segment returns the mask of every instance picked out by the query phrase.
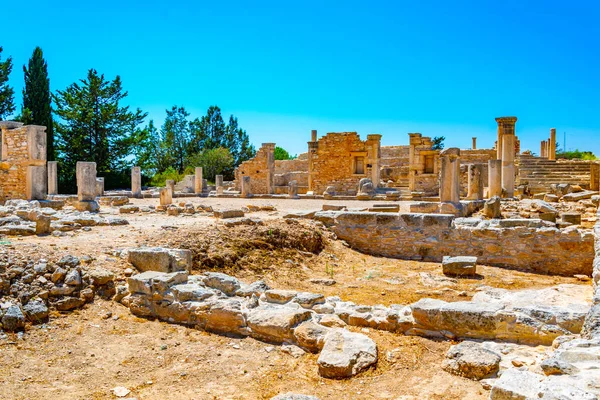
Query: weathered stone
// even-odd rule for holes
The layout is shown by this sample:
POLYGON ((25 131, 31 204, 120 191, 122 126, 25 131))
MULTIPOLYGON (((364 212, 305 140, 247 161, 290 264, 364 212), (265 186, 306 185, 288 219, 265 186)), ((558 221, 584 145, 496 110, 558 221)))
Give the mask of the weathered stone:
POLYGON ((453 374, 471 379, 478 380, 490 377, 498 372, 501 359, 501 356, 483 347, 480 343, 468 341, 465 341, 450 348, 442 365, 443 369, 453 374))
POLYGON ((207 286, 221 291, 228 296, 234 296, 241 287, 240 282, 236 278, 222 273, 214 272, 207 272, 202 279, 203 283, 207 286))
POLYGON ((28 320, 33 323, 40 323, 45 322, 48 318, 48 308, 44 302, 44 301, 38 298, 30 300, 24 307, 23 305, 23 310, 28 320))
POLYGON ((268 290, 264 293, 266 297, 265 298, 267 302, 279 304, 284 304, 289 302, 299 293, 291 290, 278 290, 272 289, 268 290))
POLYGON ((224 210, 214 211, 214 217, 217 218, 223 219, 230 218, 236 218, 243 217, 245 213, 241 210, 237 209, 227 209, 229 210, 224 210))
POLYGON ((91 278, 94 285, 98 286, 102 286, 107 284, 114 279, 114 274, 110 271, 103 268, 95 268, 87 272, 89 277, 91 278))
POLYGON ((23 329, 25 324, 25 317, 19 305, 11 304, 6 310, 2 318, 2 325, 4 330, 11 332, 17 331, 23 329))
POLYGON ((314 353, 318 353, 323 348, 325 337, 330 330, 326 327, 316 323, 312 320, 308 320, 298 325, 294 330, 294 336, 299 346, 308 351, 314 353))
POLYGON ((300 323, 307 320, 311 317, 311 312, 300 307, 291 305, 279 306, 264 304, 249 311, 247 319, 248 326, 251 330, 250 335, 254 338, 274 343, 281 343, 294 340, 293 328, 300 323))
POLYGON ((250 297, 253 295, 259 296, 266 291, 271 289, 264 281, 260 280, 253 283, 249 285, 242 285, 241 288, 236 291, 235 295, 243 297, 250 297))
POLYGON ((548 358, 540 363, 540 366, 545 375, 572 375, 576 373, 578 369, 569 363, 559 359, 553 358, 548 358))
POLYGON ((477 257, 463 256, 452 257, 448 256, 444 256, 442 262, 443 274, 450 276, 471 276, 476 275, 476 271, 477 257))
POLYGON ((85 303, 86 302, 82 299, 78 297, 67 297, 57 301, 55 304, 56 309, 59 311, 69 311, 78 308, 82 307, 85 303))
POLYGON ((318 358, 319 375, 326 378, 339 379, 348 378, 353 376, 373 365, 377 362, 377 347, 374 341, 364 335, 356 333, 350 332, 344 329, 333 329, 326 335, 324 346, 318 358))
POLYGON ((192 254, 190 250, 178 249, 173 249, 156 247, 154 248, 138 248, 129 250, 129 262, 135 266, 140 271, 157 271, 162 272, 185 271, 191 271, 192 263, 192 254))
POLYGON ((284 394, 280 394, 271 398, 270 400, 319 400, 319 398, 312 396, 301 394, 290 393, 286 393, 284 394))
POLYGON ((484 207, 484 214, 487 218, 494 219, 501 218, 501 202, 500 197, 496 196, 486 200, 484 207))
POLYGON ((325 299, 323 295, 314 293, 306 292, 300 292, 293 298, 293 302, 300 304, 303 308, 311 308, 317 304, 325 304, 325 299))

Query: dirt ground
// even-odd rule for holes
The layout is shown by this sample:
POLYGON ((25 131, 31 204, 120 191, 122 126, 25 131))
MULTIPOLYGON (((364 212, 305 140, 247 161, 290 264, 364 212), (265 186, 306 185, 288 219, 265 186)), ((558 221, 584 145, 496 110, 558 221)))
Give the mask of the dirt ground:
MULTIPOLYGON (((180 326, 137 318, 119 303, 97 300, 83 310, 63 315, 55 314, 47 325, 30 327, 22 339, 13 334, 0 342, 0 399, 41 399, 50 396, 56 399, 112 399, 111 387, 124 386, 132 391, 127 397, 141 399, 267 399, 279 393, 291 392, 311 394, 323 399, 485 399, 488 395, 479 383, 453 376, 441 370, 440 364, 451 343, 370 330, 367 334, 376 341, 379 351, 378 367, 345 382, 322 379, 317 373, 316 355, 308 354, 298 358, 282 352, 280 348, 251 339, 232 339, 180 326)), ((67 254, 92 257, 91 264, 112 270, 119 275, 130 265, 120 257, 120 250, 143 245, 170 245, 198 249, 196 259, 223 260, 208 267, 196 263, 196 272, 208 269, 230 273, 247 282, 263 278, 271 287, 317 292, 364 304, 407 304, 425 296, 451 301, 467 300, 483 285, 513 289, 544 287, 562 283, 584 284, 573 278, 547 276, 483 266, 477 279, 447 280, 441 273, 439 264, 389 259, 361 254, 332 239, 326 231, 322 232, 322 249, 313 252, 293 247, 304 235, 319 229, 312 222, 287 223, 279 218, 289 210, 320 209, 324 201, 217 199, 182 199, 182 201, 212 205, 215 209, 256 205, 274 205, 279 211, 248 213, 265 221, 265 226, 226 227, 207 214, 173 217, 162 214, 128 214, 129 226, 97 227, 64 237, 41 237, 11 238, 7 248, 52 257, 67 254), (279 246, 264 236, 282 231, 289 243, 279 246), (337 281, 332 287, 310 283, 311 278, 328 278, 337 281)), ((369 202, 340 201, 351 208, 369 206, 369 202)), ((158 204, 158 199, 134 200, 134 204, 158 204)))

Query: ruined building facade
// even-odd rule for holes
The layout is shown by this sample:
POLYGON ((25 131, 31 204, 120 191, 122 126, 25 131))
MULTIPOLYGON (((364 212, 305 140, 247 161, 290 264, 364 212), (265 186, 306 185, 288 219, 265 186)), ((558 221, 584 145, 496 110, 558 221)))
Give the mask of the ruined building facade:
POLYGON ((46 151, 46 127, 31 125, 26 126, 19 122, 3 121, 0 124, 0 202, 9 199, 21 199, 38 200, 45 199, 47 192, 46 151))

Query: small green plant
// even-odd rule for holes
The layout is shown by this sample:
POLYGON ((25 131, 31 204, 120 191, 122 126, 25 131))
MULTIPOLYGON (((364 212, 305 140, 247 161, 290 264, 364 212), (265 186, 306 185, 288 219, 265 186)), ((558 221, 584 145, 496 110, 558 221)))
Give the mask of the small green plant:
POLYGON ((328 262, 326 261, 325 271, 328 276, 330 276, 331 279, 333 279, 334 275, 334 271, 333 266, 330 267, 328 262))
POLYGON ((370 271, 368 271, 367 276, 366 274, 365 279, 372 279, 374 278, 374 274, 372 270, 370 271))

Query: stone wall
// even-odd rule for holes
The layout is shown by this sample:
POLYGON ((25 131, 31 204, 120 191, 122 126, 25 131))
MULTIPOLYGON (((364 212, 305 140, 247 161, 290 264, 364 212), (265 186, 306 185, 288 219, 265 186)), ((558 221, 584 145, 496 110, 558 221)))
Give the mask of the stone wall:
POLYGON ((0 122, 1 135, 0 142, 0 201, 11 199, 43 199, 47 193, 46 154, 46 138, 45 127, 31 125, 25 126, 21 123, 9 121, 0 122))
POLYGON ((275 164, 274 155, 275 143, 263 143, 261 147, 257 152, 254 158, 244 162, 237 167, 235 171, 235 186, 236 190, 241 190, 241 182, 243 176, 250 176, 251 180, 251 193, 258 194, 273 194, 275 164))
POLYGON ((276 194, 288 194, 288 184, 292 181, 296 180, 298 187, 299 194, 305 194, 308 189, 308 160, 305 152, 303 159, 285 160, 275 160, 274 175, 274 190, 276 194))
POLYGON ((330 186, 334 186, 336 194, 342 194, 351 195, 356 194, 360 179, 365 178, 371 179, 376 187, 379 183, 380 165, 380 143, 381 135, 368 135, 364 142, 356 132, 343 132, 341 133, 330 133, 314 142, 309 142, 309 189, 316 194, 321 194, 330 186))
POLYGON ((346 241, 355 249, 374 255, 404 259, 440 262, 443 256, 476 256, 480 264, 512 268, 534 272, 570 276, 577 274, 591 275, 594 255, 593 233, 572 227, 561 229, 550 227, 551 223, 534 219, 483 220, 476 218, 455 218, 451 215, 437 214, 398 214, 351 212, 320 212, 315 216, 330 225, 339 238, 346 241))
POLYGON ((405 145, 403 146, 385 146, 381 147, 381 179, 385 182, 390 180, 394 182, 408 184, 409 164, 409 160, 410 146, 405 145))

